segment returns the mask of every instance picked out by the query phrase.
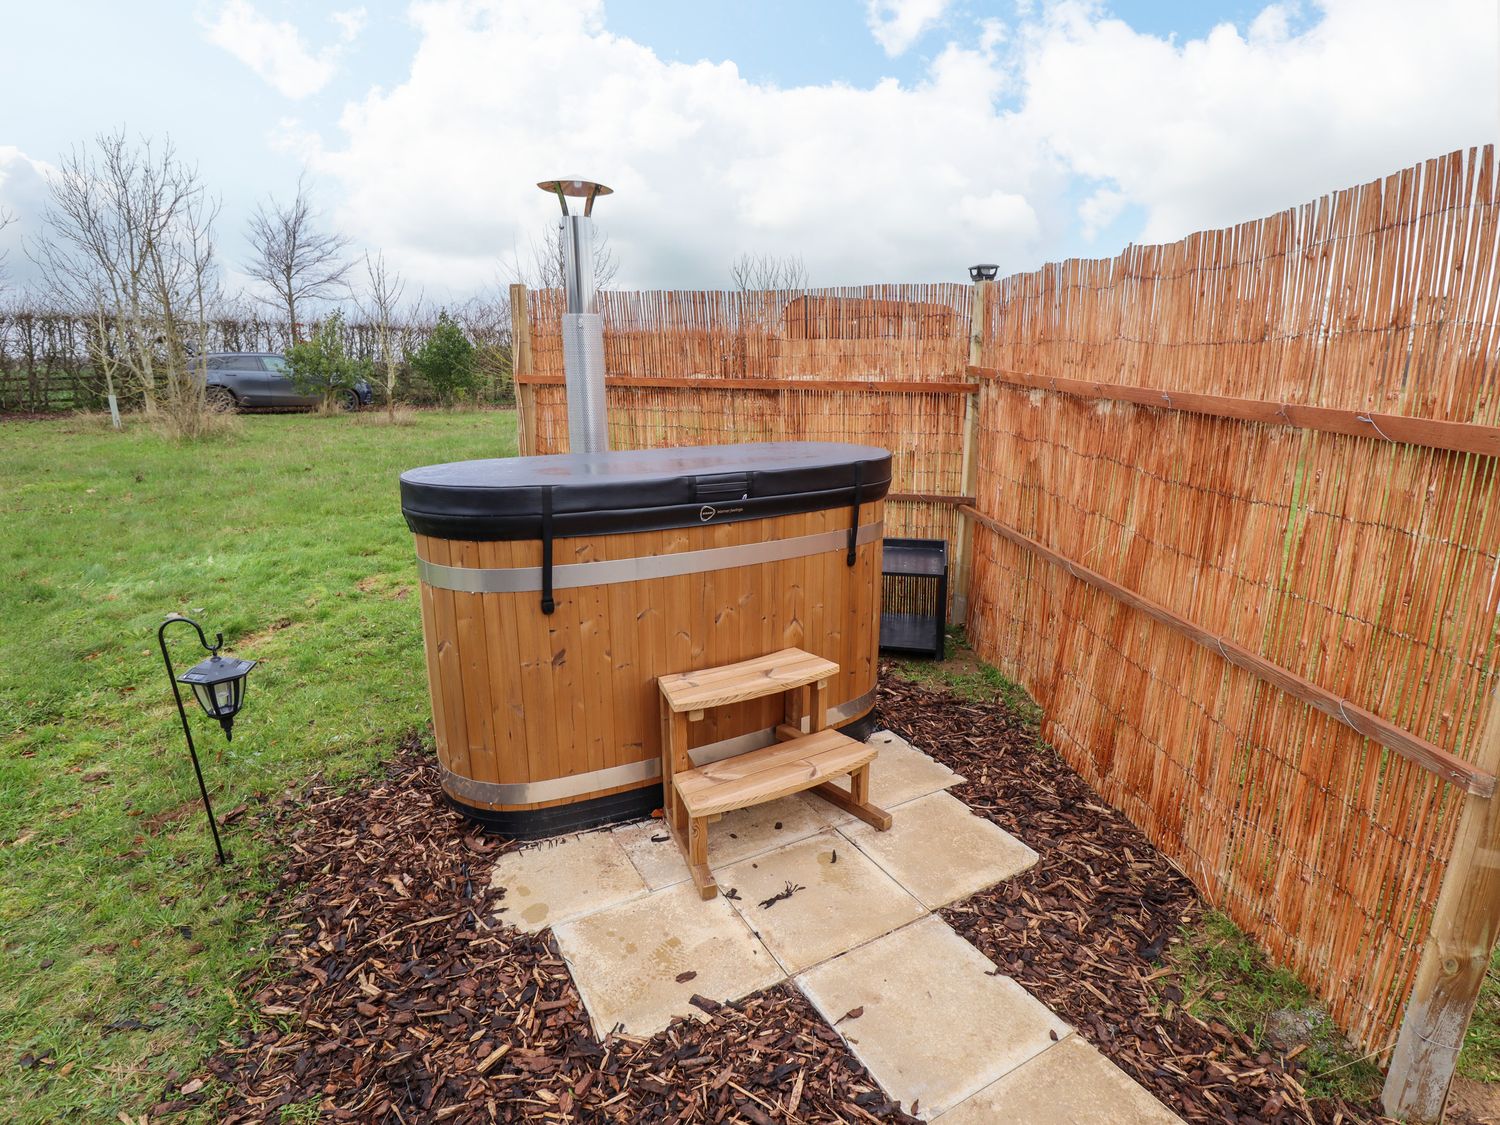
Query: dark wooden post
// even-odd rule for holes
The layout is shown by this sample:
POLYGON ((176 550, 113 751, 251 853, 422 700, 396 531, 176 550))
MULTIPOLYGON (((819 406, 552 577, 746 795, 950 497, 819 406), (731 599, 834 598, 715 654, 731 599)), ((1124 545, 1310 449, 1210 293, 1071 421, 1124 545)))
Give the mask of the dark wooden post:
MULTIPOLYGON (((954 580, 950 596, 952 617, 966 624, 972 566, 973 533, 971 520, 960 511, 956 516, 954 580)), ((966 395, 962 455, 962 478, 959 494, 974 497, 977 481, 977 432, 979 412, 978 395, 966 395)), ((985 335, 984 320, 993 296, 994 282, 982 281, 973 284, 968 355, 968 366, 980 366, 985 335)), ((966 370, 965 378, 973 382, 975 377, 966 370)))

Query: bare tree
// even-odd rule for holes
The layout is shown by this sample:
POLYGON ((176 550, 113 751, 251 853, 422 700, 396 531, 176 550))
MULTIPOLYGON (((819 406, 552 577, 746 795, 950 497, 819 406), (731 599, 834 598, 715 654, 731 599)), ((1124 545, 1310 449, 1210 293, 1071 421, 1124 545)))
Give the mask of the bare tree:
MULTIPOLYGON (((513 266, 509 271, 513 280, 534 290, 563 288, 565 271, 563 242, 559 225, 555 222, 549 223, 540 242, 534 239, 530 243, 529 256, 516 251, 513 266)), ((593 243, 594 286, 600 290, 609 288, 619 269, 606 233, 596 231, 593 243)))
POLYGON ((502 401, 513 388, 512 326, 509 293, 505 286, 497 284, 493 290, 485 290, 475 294, 452 311, 475 347, 476 368, 487 389, 491 402, 502 401))
POLYGON ((202 185, 197 170, 180 162, 169 138, 158 146, 147 138, 133 145, 123 128, 67 155, 48 183, 51 200, 42 221, 44 235, 33 256, 51 296, 61 306, 86 317, 93 326, 89 348, 111 386, 115 371, 129 372, 149 412, 162 412, 180 436, 196 436, 206 429, 208 417, 204 396, 208 323, 219 296, 212 230, 219 206, 202 185))
POLYGON ((299 340, 298 305, 304 302, 333 299, 348 292, 347 277, 354 263, 345 257, 349 242, 347 236, 319 229, 319 214, 313 209, 305 177, 299 178, 296 197, 285 207, 272 199, 259 206, 249 222, 247 234, 254 256, 247 265, 248 274, 267 288, 271 295, 261 299, 286 313, 293 341, 299 340))
POLYGON ((809 287, 808 271, 800 255, 749 254, 743 252, 730 265, 730 281, 738 291, 803 291, 809 287))
POLYGON ((405 291, 406 283, 399 273, 388 268, 382 251, 372 258, 367 252, 365 259, 367 282, 364 299, 360 302, 361 314, 374 330, 378 355, 377 361, 383 374, 388 420, 395 422, 395 394, 398 366, 395 350, 395 329, 398 310, 405 291))
MULTIPOLYGON (((8 271, 7 267, 8 252, 0 252, 0 291, 3 291, 8 278, 8 271)), ((0 208, 0 233, 16 221, 16 215, 7 209, 0 208)))

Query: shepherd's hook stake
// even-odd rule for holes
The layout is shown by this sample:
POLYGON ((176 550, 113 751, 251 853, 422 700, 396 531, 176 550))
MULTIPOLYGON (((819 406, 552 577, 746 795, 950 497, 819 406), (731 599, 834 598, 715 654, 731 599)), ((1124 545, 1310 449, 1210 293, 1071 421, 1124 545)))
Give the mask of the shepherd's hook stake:
POLYGON ((164 635, 167 628, 176 622, 184 622, 194 628, 202 645, 210 654, 217 653, 223 643, 223 633, 217 633, 215 642, 210 646, 203 631, 196 621, 179 615, 168 616, 159 629, 158 634, 159 644, 168 673, 204 807, 211 830, 219 865, 226 865, 227 859, 220 838, 209 795, 201 769, 175 673, 165 641, 164 635))

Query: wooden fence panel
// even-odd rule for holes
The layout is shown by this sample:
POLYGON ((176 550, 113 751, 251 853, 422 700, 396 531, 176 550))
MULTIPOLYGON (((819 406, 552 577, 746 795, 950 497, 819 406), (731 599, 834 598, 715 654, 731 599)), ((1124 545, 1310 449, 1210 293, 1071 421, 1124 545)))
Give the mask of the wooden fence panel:
MULTIPOLYGON (((599 296, 599 310, 604 323, 606 372, 616 376, 903 380, 960 379, 968 356, 970 286, 958 284, 909 284, 791 292, 765 291, 604 291, 599 296)), ((533 371, 540 375, 563 375, 560 329, 561 300, 559 291, 539 291, 529 297, 535 351, 533 371)))
MULTIPOLYGON (((848 441, 880 445, 893 452, 893 492, 956 497, 964 492, 964 420, 972 389, 963 371, 968 358, 970 286, 954 285, 877 286, 794 294, 770 292, 604 292, 599 297, 605 332, 608 415, 613 449, 776 440, 848 441)), ((529 453, 566 452, 567 435, 558 292, 529 293, 533 382, 522 376, 529 417, 529 453)), ((959 517, 954 503, 895 500, 886 506, 886 535, 958 540, 959 517)))
MULTIPOLYGON (((1494 456, 1418 444, 1424 428, 1407 424, 1397 442, 1377 427, 1380 414, 1486 427, 1500 423, 1496 225, 1500 208, 1492 149, 1451 155, 1269 218, 1100 261, 1068 262, 998 282, 982 330, 980 365, 1023 376, 990 381, 981 395, 977 507, 987 518, 1469 763, 1476 763, 1495 690, 1500 580, 1500 485, 1494 456), (1350 411, 1374 420, 1366 437, 1296 424, 1194 412, 1168 400, 1195 394, 1350 411), (1158 408, 1118 388, 1150 388, 1164 397, 1158 408), (1103 395, 1061 382, 1111 385, 1103 395)), ((1024 682, 1045 710, 1047 734, 1072 764, 1186 870, 1202 891, 1327 999, 1336 1018, 1372 1050, 1388 1051, 1398 1029, 1450 855, 1464 791, 1396 754, 1002 534, 978 529, 969 625, 980 654, 1024 682)), ((1484 432, 1426 427, 1448 441, 1489 440, 1484 432)))

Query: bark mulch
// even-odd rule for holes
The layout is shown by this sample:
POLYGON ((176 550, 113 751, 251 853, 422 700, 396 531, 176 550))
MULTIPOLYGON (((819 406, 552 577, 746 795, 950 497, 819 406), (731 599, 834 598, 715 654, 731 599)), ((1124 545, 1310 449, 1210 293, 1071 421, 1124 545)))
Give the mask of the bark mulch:
POLYGON ((228 1088, 216 1119, 227 1124, 247 1122, 297 1120, 319 1106, 319 1120, 401 1122, 832 1122, 913 1122, 888 1100, 832 1030, 794 989, 783 986, 728 1005, 702 999, 707 1022, 680 1021, 649 1040, 615 1035, 602 1043, 593 1036, 582 1003, 548 933, 527 936, 493 919, 501 895, 488 885, 489 864, 508 844, 478 833, 442 803, 431 753, 412 737, 377 780, 360 792, 346 793, 321 785, 279 803, 275 820, 289 853, 280 892, 265 908, 279 930, 266 966, 241 992, 252 997, 252 1024, 210 1060, 209 1071, 228 1088))
POLYGON ((1298 1081, 1302 1066, 1258 1050, 1252 1041, 1217 1021, 1203 1022, 1173 1003, 1183 997, 1161 970, 1160 954, 1181 925, 1198 922, 1206 907, 1189 881, 1121 813, 1105 804, 1024 719, 998 703, 969 703, 951 693, 884 675, 879 700, 881 723, 969 780, 951 791, 975 810, 1027 844, 1041 857, 1033 869, 941 912, 949 923, 1007 973, 1071 1024, 1106 1056, 1189 1122, 1382 1122, 1378 1107, 1307 1097, 1298 1081))

